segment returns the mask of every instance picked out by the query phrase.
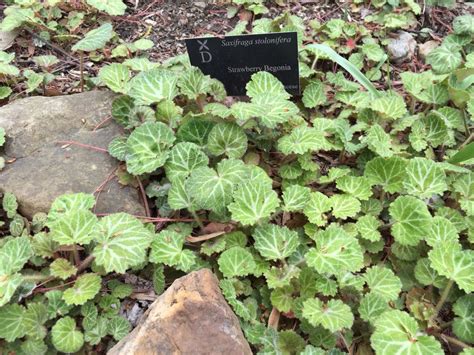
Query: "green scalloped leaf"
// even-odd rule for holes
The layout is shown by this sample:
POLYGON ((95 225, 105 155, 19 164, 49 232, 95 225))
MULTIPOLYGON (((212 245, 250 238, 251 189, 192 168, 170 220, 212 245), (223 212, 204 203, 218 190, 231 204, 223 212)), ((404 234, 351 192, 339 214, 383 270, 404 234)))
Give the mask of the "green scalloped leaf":
POLYGON ((186 183, 186 189, 198 207, 205 209, 209 209, 219 213, 225 211, 225 208, 232 202, 233 194, 239 183, 243 181, 247 174, 247 170, 245 165, 241 160, 231 159, 227 159, 220 161, 217 165, 217 171, 208 167, 201 167, 192 171, 190 177, 186 183))
POLYGON ((416 157, 409 160, 406 169, 406 175, 403 184, 408 193, 421 198, 428 198, 435 194, 442 195, 447 189, 446 180, 446 176, 443 169, 434 161, 423 158, 416 157))
POLYGON ((323 84, 319 81, 311 81, 305 88, 303 94, 302 101, 306 108, 314 108, 317 106, 325 104, 327 102, 327 98, 325 94, 323 84))
POLYGON ((129 333, 131 328, 130 324, 126 319, 122 317, 117 315, 108 320, 107 325, 107 333, 113 337, 116 341, 120 341, 122 339, 129 333))
POLYGON ((355 272, 360 270, 363 266, 363 255, 362 250, 358 242, 355 238, 348 235, 341 227, 334 225, 330 225, 327 229, 319 232, 315 238, 316 242, 316 247, 309 250, 305 256, 307 264, 315 269, 319 274, 330 274, 335 275, 345 271, 355 272))
POLYGON ((63 296, 64 301, 69 305, 81 305, 92 299, 96 296, 99 291, 101 287, 101 277, 98 275, 89 273, 81 276, 75 281, 74 286, 64 291, 63 296))
POLYGON ((140 73, 130 81, 128 95, 132 97, 137 105, 148 105, 161 102, 163 100, 173 100, 178 94, 178 90, 177 86, 178 80, 178 75, 172 71, 160 68, 157 68, 146 71, 140 73))
POLYGON ((268 260, 282 260, 287 258, 295 251, 299 244, 298 235, 296 231, 292 231, 285 227, 280 227, 274 224, 266 224, 257 227, 254 231, 252 235, 255 241, 254 246, 263 257, 268 260))
POLYGON ((2 206, 3 210, 7 213, 7 218, 12 218, 17 214, 18 204, 16 197, 13 193, 7 192, 5 192, 5 193, 2 200, 2 206))
POLYGON ((397 157, 384 158, 382 157, 376 157, 368 162, 365 167, 364 174, 372 184, 379 185, 387 192, 390 193, 400 192, 403 187, 403 182, 406 176, 406 167, 407 163, 404 159, 397 157))
POLYGON ((125 273, 128 268, 141 264, 146 258, 147 250, 153 239, 153 233, 148 230, 139 220, 130 215, 123 213, 117 213, 102 218, 95 228, 93 235, 97 244, 94 248, 92 253, 95 257, 95 262, 109 272, 125 273))
POLYGON ((254 259, 251 253, 246 249, 241 247, 235 246, 223 252, 220 256, 218 260, 219 269, 225 277, 246 276, 253 272, 256 266, 254 259))
POLYGON ((330 197, 329 201, 333 210, 332 213, 334 217, 339 218, 344 220, 350 217, 355 217, 359 213, 361 208, 361 204, 359 200, 349 195, 341 194, 337 194, 330 197))
POLYGON ((250 118, 257 117, 262 125, 269 128, 275 128, 278 124, 287 122, 299 113, 299 109, 294 103, 279 96, 275 96, 270 93, 263 93, 253 97, 251 103, 240 103, 234 104, 231 108, 234 114, 237 107, 241 110, 240 114, 236 113, 240 120, 244 122, 250 118))
POLYGON ((74 353, 80 350, 84 343, 84 337, 82 333, 76 329, 76 323, 74 319, 70 317, 65 317, 58 320, 52 328, 51 331, 52 338, 52 342, 54 346, 58 351, 66 353, 74 353))
POLYGON ((458 47, 453 45, 447 44, 442 44, 442 45, 434 49, 427 55, 426 59, 426 63, 432 66, 433 71, 439 74, 445 74, 450 73, 461 65, 462 61, 462 56, 458 47))
POLYGON ((270 298, 272 305, 277 308, 281 312, 287 312, 291 311, 293 304, 293 299, 292 294, 294 290, 292 286, 288 286, 280 288, 274 289, 271 293, 270 298))
POLYGON ((76 210, 74 209, 63 214, 57 218, 52 222, 48 223, 48 225, 52 239, 62 245, 71 245, 76 244, 85 245, 90 243, 93 238, 92 233, 98 220, 96 216, 91 211, 84 209, 80 209, 76 210))
POLYGON ((232 214, 232 219, 239 222, 243 225, 253 225, 265 218, 269 217, 279 206, 280 202, 276 193, 272 188, 272 187, 265 182, 249 179, 253 183, 242 183, 233 194, 234 201, 227 207, 232 214))
POLYGON ((61 258, 59 258, 55 260, 50 264, 50 272, 52 276, 65 280, 71 276, 76 274, 77 270, 77 268, 71 264, 68 260, 61 258))
POLYGON ((326 216, 324 213, 330 211, 332 205, 331 204, 329 197, 317 191, 315 192, 311 192, 310 197, 303 211, 306 216, 307 216, 309 221, 319 226, 324 226, 327 222, 326 216))
POLYGON ((114 63, 109 65, 102 67, 99 72, 99 79, 110 89, 115 92, 120 93, 126 94, 128 90, 128 83, 131 76, 128 67, 122 64, 114 63))
POLYGON ((166 177, 172 181, 179 179, 188 177, 193 171, 201 167, 207 167, 209 160, 207 156, 198 145, 188 142, 182 142, 175 145, 172 149, 168 160, 165 165, 166 177))
POLYGON ((380 316, 382 314, 389 309, 388 303, 387 303, 386 299, 375 293, 367 293, 362 299, 359 306, 358 310, 361 318, 364 320, 373 324, 380 316))
POLYGON ((458 242, 459 236, 455 227, 449 220, 443 217, 437 216, 433 217, 430 225, 429 230, 425 238, 426 243, 432 247, 445 243, 450 243, 457 244, 458 242))
POLYGON ((386 158, 391 157, 393 153, 392 149, 393 145, 391 137, 385 131, 380 125, 376 124, 372 124, 367 131, 367 135, 361 140, 367 145, 370 150, 379 155, 386 158))
POLYGON ((291 96, 285 90, 284 85, 273 75, 267 72, 262 71, 252 75, 250 80, 246 86, 247 96, 254 98, 260 95, 265 94, 269 94, 275 97, 279 97, 287 99, 291 96))
POLYGON ((103 11, 107 13, 112 16, 120 16, 125 14, 125 11, 127 7, 123 2, 122 0, 87 0, 87 4, 101 11, 103 11))
POLYGON ((46 337, 47 333, 47 329, 45 325, 44 325, 48 319, 48 314, 46 305, 40 302, 30 302, 26 311, 24 314, 23 326, 24 326, 26 330, 26 334, 30 337, 34 339, 42 339, 46 337))
POLYGON ((33 256, 33 250, 31 246, 30 241, 28 237, 19 237, 15 238, 12 238, 7 241, 3 245, 0 250, 0 273, 1 277, 0 280, 3 281, 3 276, 7 275, 11 275, 21 270, 27 262, 29 258, 33 256))
POLYGON ((151 250, 149 260, 154 263, 162 263, 169 266, 173 266, 184 271, 189 271, 196 262, 196 256, 189 250, 183 250, 186 235, 180 234, 174 231, 165 230, 156 235, 151 245, 151 250))
POLYGON ((159 122, 151 123, 145 123, 135 129, 127 139, 127 151, 126 160, 128 172, 134 175, 139 175, 152 172, 164 165, 168 158, 170 149, 175 139, 173 131, 163 123, 159 122))
POLYGON ((213 127, 208 136, 207 148, 211 154, 217 156, 226 154, 225 155, 230 158, 241 158, 245 153, 247 149, 247 137, 243 129, 235 123, 229 123, 225 122, 223 123, 218 123, 213 127))
POLYGON ((394 223, 391 229, 392 234, 397 242, 403 245, 408 245, 415 246, 425 237, 428 232, 432 218, 425 203, 415 197, 407 196, 399 196, 395 201, 391 203, 389 210, 390 214, 394 220, 394 223))
POLYGON ((9 304, 11 305, 6 305, 0 308, 0 338, 2 338, 9 342, 13 342, 15 339, 22 338, 26 333, 26 329, 24 323, 25 314, 26 310, 23 306, 16 304, 9 304))
POLYGON ((382 225, 381 221, 376 218, 375 216, 371 215, 364 215, 357 220, 356 224, 356 228, 361 238, 374 242, 381 240, 382 236, 378 228, 382 225))
POLYGON ((372 194, 372 185, 368 179, 364 177, 360 176, 354 176, 346 175, 341 177, 336 180, 336 187, 340 190, 360 200, 368 200, 372 194))
POLYGON ((191 67, 184 72, 179 78, 178 83, 179 88, 181 89, 181 93, 191 100, 195 100, 199 96, 205 94, 209 91, 211 82, 209 76, 205 76, 199 68, 195 67, 191 67))
POLYGON ((401 292, 402 284, 400 280, 393 272, 393 271, 385 267, 379 266, 373 266, 367 270, 364 276, 371 293, 376 294, 382 298, 387 301, 395 301, 398 297, 399 293, 401 292))
POLYGON ((405 312, 397 310, 392 310, 384 313, 379 317, 375 323, 375 330, 371 337, 371 344, 377 354, 390 354, 403 353, 415 355, 443 355, 444 353, 439 342, 432 336, 425 335, 420 329, 415 319, 411 317, 405 312))
POLYGON ((299 185, 289 185, 283 192, 283 200, 284 204, 283 209, 284 211, 289 212, 302 211, 308 203, 308 201, 310 198, 311 191, 308 187, 304 187, 299 185))
POLYGON ((84 51, 89 52, 97 50, 102 49, 105 45, 112 37, 113 33, 112 24, 110 23, 104 23, 99 27, 88 32, 86 34, 83 39, 78 42, 72 47, 72 51, 84 51))
POLYGON ((111 156, 121 161, 125 161, 126 160, 127 148, 127 137, 121 136, 117 136, 119 137, 115 137, 109 144, 108 147, 108 151, 111 156))
MULTIPOLYGON (((0 99, 4 99, 10 96, 11 93, 13 92, 12 89, 6 86, 0 86, 0 99)), ((0 135, 0 146, 2 146, 4 142, 4 140, 2 144, 1 132, 0 135)))
POLYGON ((381 115, 385 118, 396 119, 403 117, 407 113, 406 104, 402 96, 394 93, 390 93, 383 96, 372 101, 371 105, 371 109, 375 111, 381 115))
POLYGON ((330 300, 326 303, 324 303, 318 299, 308 299, 303 304, 303 308, 302 313, 304 318, 308 320, 311 325, 316 326, 320 326, 332 332, 340 331, 345 328, 351 328, 354 320, 354 317, 349 306, 338 300, 330 300))
POLYGON ((55 199, 50 208, 48 215, 48 222, 51 223, 67 212, 81 210, 88 210, 92 209, 95 204, 95 199, 94 195, 90 194, 82 193, 75 193, 71 194, 65 194, 55 199))
POLYGON ((294 128, 291 133, 280 138, 278 142, 278 149, 285 154, 288 155, 292 153, 299 154, 303 154, 307 152, 312 152, 322 150, 331 150, 333 146, 329 142, 325 137, 325 133, 317 129, 306 126, 299 126, 294 128))
POLYGON ((417 281, 423 286, 434 285, 439 288, 444 288, 446 285, 447 279, 439 275, 431 266, 431 261, 427 258, 419 258, 414 270, 414 275, 417 281))
POLYGON ((469 294, 461 297, 456 301, 453 307, 453 311, 457 317, 454 318, 453 323, 453 330, 456 336, 461 340, 470 343, 474 343, 474 316, 473 312, 474 306, 474 294, 469 294))
POLYGON ((468 293, 474 291, 474 251, 470 250, 461 250, 459 244, 446 243, 438 245, 427 254, 431 263, 432 268, 438 272, 439 274, 455 281, 459 288, 468 293))

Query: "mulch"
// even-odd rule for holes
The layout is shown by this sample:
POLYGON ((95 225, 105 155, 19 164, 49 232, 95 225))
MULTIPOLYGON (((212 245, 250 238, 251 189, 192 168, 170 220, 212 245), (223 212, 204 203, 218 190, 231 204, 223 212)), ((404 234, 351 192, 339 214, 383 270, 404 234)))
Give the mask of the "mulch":
MULTIPOLYGON (((172 0, 128 0, 128 9, 125 15, 111 18, 115 30, 123 41, 132 42, 141 38, 151 39, 155 45, 147 54, 152 61, 161 62, 178 54, 186 53, 184 39, 201 36, 208 34, 219 36, 224 35, 233 29, 239 20, 244 19, 249 21, 247 32, 250 33, 251 23, 256 18, 250 13, 242 8, 232 19, 227 16, 228 5, 209 5, 210 1, 172 0)), ((71 43, 41 43, 32 31, 23 31, 17 39, 15 45, 8 50, 16 53, 15 65, 22 69, 36 69, 31 59, 34 56, 48 54, 56 55, 61 63, 55 67, 54 73, 58 77, 39 94, 50 96, 73 93, 80 91, 78 83, 80 77, 79 61, 70 50, 71 43)), ((268 2, 269 12, 256 17, 273 18, 284 13, 299 16, 306 24, 312 19, 323 23, 333 18, 342 18, 360 23, 364 22, 362 13, 369 14, 374 8, 367 7, 361 11, 353 12, 354 8, 349 1, 319 0, 300 0, 296 1, 286 1, 284 6, 278 6, 274 1, 268 2)), ((412 30, 415 34, 424 28, 430 28, 435 39, 441 38, 451 31, 450 24, 455 16, 468 11, 464 1, 459 1, 456 9, 432 8, 420 17, 418 25, 412 30)), ((91 77, 96 76, 102 64, 115 61, 106 56, 103 62, 86 61, 85 66, 86 71, 91 77)), ((25 92, 26 84, 20 81, 14 88, 14 93, 9 101, 29 95, 25 92)), ((0 5, 0 21, 2 17, 4 5, 0 5)), ((408 70, 406 62, 399 70, 408 70)), ((0 105, 7 103, 5 99, 0 105)), ((105 54, 111 54, 109 49, 105 54)))

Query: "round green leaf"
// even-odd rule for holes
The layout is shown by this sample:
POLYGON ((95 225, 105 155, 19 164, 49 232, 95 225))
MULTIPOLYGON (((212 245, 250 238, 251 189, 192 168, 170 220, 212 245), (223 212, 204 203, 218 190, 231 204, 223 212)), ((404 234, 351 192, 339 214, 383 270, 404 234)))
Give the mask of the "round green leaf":
POLYGON ((274 224, 266 224, 257 227, 252 235, 255 241, 254 246, 263 257, 268 260, 282 260, 290 256, 295 251, 299 244, 297 232, 292 231, 285 227, 280 227, 274 224))
POLYGON ((54 346, 58 351, 66 353, 74 353, 80 350, 84 342, 84 338, 82 333, 76 329, 76 324, 74 319, 70 317, 65 317, 58 320, 51 330, 52 338, 52 342, 54 346))
POLYGON ((311 325, 316 326, 320 326, 332 332, 340 331, 345 328, 351 328, 354 320, 354 317, 349 306, 338 300, 331 300, 324 304, 321 300, 317 299, 308 299, 303 304, 303 317, 308 320, 311 325))
POLYGON ((64 301, 69 305, 73 304, 76 305, 81 305, 85 303, 89 300, 95 297, 99 291, 101 286, 101 277, 95 274, 84 274, 77 279, 74 286, 64 291, 63 296, 64 301))
POLYGON ((219 123, 213 127, 209 134, 208 139, 207 147, 210 153, 217 156, 225 154, 228 158, 239 158, 243 156, 247 149, 247 137, 243 129, 235 123, 219 123))
POLYGON ((440 355, 444 354, 440 344, 433 336, 429 336, 421 332, 415 319, 411 317, 405 312, 397 310, 393 310, 384 313, 380 316, 375 323, 375 330, 371 337, 371 344, 377 354, 392 354, 403 353, 417 355, 440 355))
POLYGON ((255 262, 251 253, 247 249, 240 247, 236 246, 229 249, 223 252, 218 259, 219 269, 223 274, 226 277, 245 276, 253 272, 255 268, 255 262))
POLYGON ((139 175, 152 172, 164 165, 169 155, 169 150, 175 139, 173 131, 164 124, 160 122, 154 123, 145 123, 133 131, 127 140, 127 156, 126 154, 127 170, 134 175, 139 175))
POLYGON ((124 213, 117 213, 102 218, 96 227, 93 234, 94 238, 97 243, 92 253, 95 257, 96 263, 104 267, 107 272, 125 273, 128 268, 140 264, 145 260, 148 247, 149 247, 153 238, 153 234, 138 220, 132 216, 124 213))

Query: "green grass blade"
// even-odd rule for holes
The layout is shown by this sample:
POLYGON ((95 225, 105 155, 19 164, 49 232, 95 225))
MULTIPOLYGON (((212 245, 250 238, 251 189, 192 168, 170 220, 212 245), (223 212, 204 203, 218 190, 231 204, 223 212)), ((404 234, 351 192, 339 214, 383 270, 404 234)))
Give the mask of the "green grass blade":
POLYGON ((380 97, 381 94, 364 74, 354 65, 343 57, 338 54, 338 53, 328 46, 323 44, 310 44, 305 48, 313 48, 318 50, 322 52, 328 56, 331 60, 335 62, 348 72, 349 74, 363 86, 372 94, 376 97, 380 97))
POLYGON ((450 159, 447 161, 450 163, 456 164, 474 158, 474 141, 466 146, 458 152, 450 159))

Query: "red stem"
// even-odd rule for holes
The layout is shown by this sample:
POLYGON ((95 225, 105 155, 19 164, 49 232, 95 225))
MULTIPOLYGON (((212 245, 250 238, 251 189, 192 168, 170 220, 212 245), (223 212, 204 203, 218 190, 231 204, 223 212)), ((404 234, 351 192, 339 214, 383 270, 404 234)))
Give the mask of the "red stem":
POLYGON ((86 148, 102 152, 108 153, 107 149, 102 148, 86 144, 74 141, 57 141, 56 143, 60 144, 75 145, 86 148))

